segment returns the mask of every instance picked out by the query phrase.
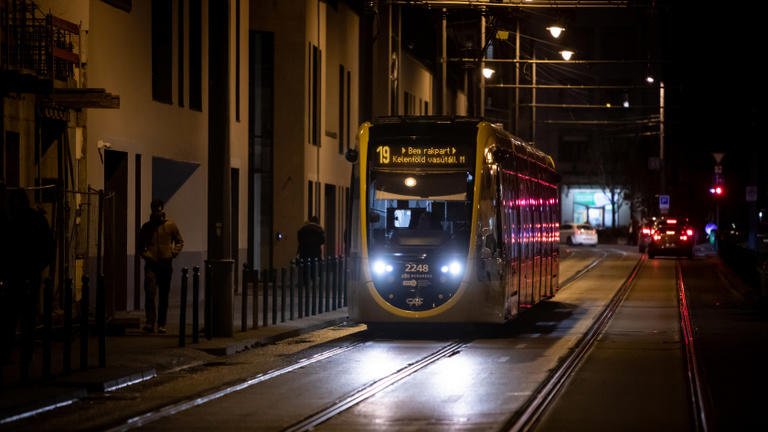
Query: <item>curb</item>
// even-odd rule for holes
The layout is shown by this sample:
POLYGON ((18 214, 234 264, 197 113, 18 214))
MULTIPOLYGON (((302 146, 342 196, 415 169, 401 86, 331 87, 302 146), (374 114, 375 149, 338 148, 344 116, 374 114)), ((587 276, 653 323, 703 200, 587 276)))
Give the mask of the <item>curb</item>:
MULTIPOLYGON (((42 387, 30 393, 34 399, 26 401, 22 397, 19 403, 6 407, 0 407, 0 425, 4 425, 48 411, 71 404, 93 393, 102 393, 112 391, 152 379, 165 373, 174 372, 200 365, 199 361, 159 372, 154 368, 141 369, 131 368, 94 369, 58 379, 46 387, 42 387)), ((267 345, 322 329, 345 323, 349 320, 345 311, 343 316, 314 320, 302 326, 295 323, 285 323, 256 330, 269 333, 265 335, 247 337, 239 340, 222 342, 213 340, 209 341, 203 340, 196 346, 186 346, 189 348, 203 351, 216 356, 230 356, 257 347, 267 345)))

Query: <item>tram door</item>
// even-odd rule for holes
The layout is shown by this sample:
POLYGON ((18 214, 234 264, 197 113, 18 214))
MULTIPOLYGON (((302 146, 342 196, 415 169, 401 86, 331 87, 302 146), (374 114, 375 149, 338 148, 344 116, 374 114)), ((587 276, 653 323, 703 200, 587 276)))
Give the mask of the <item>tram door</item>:
POLYGON ((501 171, 501 192, 503 232, 504 246, 504 256, 505 310, 508 317, 514 316, 518 311, 518 299, 514 298, 520 294, 518 289, 520 273, 519 266, 517 237, 518 223, 518 208, 516 205, 516 176, 511 175, 505 171, 501 171))
MULTIPOLYGON (((530 185, 530 181, 526 179, 519 180, 520 188, 520 229, 520 237, 521 243, 520 248, 521 254, 520 258, 521 262, 521 289, 520 304, 529 307, 532 305, 532 249, 532 224, 530 199, 531 195, 530 185)), ((519 165, 526 166, 525 161, 519 165)))
POLYGON ((551 266, 552 260, 551 256, 552 252, 551 231, 551 219, 549 199, 549 188, 543 185, 542 186, 543 197, 542 214, 542 244, 543 248, 542 255, 542 296, 545 297, 551 296, 551 266))
POLYGON ((532 248, 533 252, 532 261, 532 304, 536 304, 540 300, 541 278, 541 240, 540 236, 541 232, 541 207, 538 200, 539 194, 538 195, 539 183, 532 183, 532 187, 533 191, 532 196, 532 248))

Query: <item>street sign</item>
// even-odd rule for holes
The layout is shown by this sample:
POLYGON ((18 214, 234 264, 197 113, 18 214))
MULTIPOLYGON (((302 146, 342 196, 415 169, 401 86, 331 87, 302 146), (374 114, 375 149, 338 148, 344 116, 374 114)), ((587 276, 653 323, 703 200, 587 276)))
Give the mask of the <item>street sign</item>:
POLYGON ((746 189, 746 201, 749 202, 756 202, 758 199, 758 190, 757 186, 747 186, 746 189))
POLYGON ((659 208, 664 214, 668 209, 669 211, 670 203, 670 196, 668 195, 659 195, 659 208))

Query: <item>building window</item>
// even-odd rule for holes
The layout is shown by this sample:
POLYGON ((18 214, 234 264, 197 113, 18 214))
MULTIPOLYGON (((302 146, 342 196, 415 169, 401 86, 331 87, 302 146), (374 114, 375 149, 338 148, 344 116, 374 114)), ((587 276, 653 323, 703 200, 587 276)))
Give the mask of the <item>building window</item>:
POLYGON ((338 117, 339 124, 338 143, 338 150, 340 154, 344 154, 345 138, 344 128, 345 122, 345 71, 344 66, 340 64, 339 67, 339 97, 338 106, 339 110, 338 117))
POLYGON ((155 101, 172 104, 172 2, 163 0, 152 0, 152 8, 151 27, 152 33, 151 37, 152 49, 152 97, 155 101))
POLYGON ((351 123, 350 124, 351 103, 350 105, 351 97, 351 88, 350 84, 351 80, 351 75, 350 71, 347 71, 346 90, 346 128, 344 132, 346 133, 346 150, 348 150, 350 145, 350 129, 351 123))
POLYGON ((188 58, 189 64, 189 107, 194 110, 202 111, 202 7, 201 0, 189 0, 189 54, 188 58))
POLYGON ((310 143, 314 145, 320 145, 320 116, 321 85, 321 60, 322 52, 317 46, 310 44, 311 77, 310 90, 311 94, 310 113, 310 143))
POLYGON ((307 207, 308 211, 307 217, 308 219, 313 216, 313 209, 314 211, 313 204, 313 193, 314 189, 313 185, 313 181, 309 180, 308 184, 307 207))
POLYGON ((240 120, 240 60, 241 62, 240 53, 240 0, 236 0, 235 5, 235 119, 238 123, 240 120))
POLYGON ((178 103, 180 107, 184 107, 184 71, 185 67, 184 56, 184 47, 185 43, 184 32, 184 0, 178 2, 177 20, 178 22, 178 43, 177 47, 178 51, 177 63, 178 75, 178 103))

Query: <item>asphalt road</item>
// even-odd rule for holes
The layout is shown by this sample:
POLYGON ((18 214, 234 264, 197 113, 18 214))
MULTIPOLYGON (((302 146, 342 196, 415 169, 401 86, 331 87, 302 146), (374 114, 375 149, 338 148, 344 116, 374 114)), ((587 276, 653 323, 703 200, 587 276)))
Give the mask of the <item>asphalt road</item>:
MULTIPOLYGON (((267 372, 279 370, 278 374, 204 403, 193 403, 172 415, 152 417, 142 428, 150 430, 281 430, 352 397, 360 397, 314 428, 324 430, 498 430, 526 402, 591 325, 633 269, 640 256, 628 247, 564 248, 560 277, 562 282, 598 258, 600 263, 551 298, 505 326, 459 332, 428 328, 418 334, 369 334, 363 326, 336 327, 229 357, 223 361, 180 372, 85 401, 13 425, 15 430, 92 430, 126 426, 126 420, 176 404, 184 404, 253 377, 264 377, 267 372), (442 348, 454 347, 409 373, 402 373, 442 348), (341 348, 338 353, 304 364, 296 363, 318 354, 341 348), (379 388, 382 378, 390 380, 379 388)), ((602 355, 604 364, 611 364, 611 357, 640 366, 653 361, 674 365, 664 368, 662 375, 654 376, 654 368, 646 368, 646 376, 627 368, 623 390, 653 397, 649 392, 637 392, 632 386, 645 385, 666 395, 669 415, 658 414, 645 425, 657 425, 660 420, 681 431, 688 428, 684 395, 662 385, 666 382, 684 383, 682 357, 678 354, 679 340, 674 287, 674 260, 655 260, 643 268, 624 305, 589 357, 602 355), (643 318, 652 313, 659 317, 661 325, 649 327, 643 318), (641 331, 626 330, 643 324, 641 331)), ((590 384, 592 396, 605 396, 609 387, 590 384)), ((568 389, 577 389, 578 379, 573 378, 558 400, 566 402, 568 389)), ((567 430, 590 430, 582 424, 565 423, 567 430)), ((616 427, 633 418, 614 415, 616 427)), ((700 265, 707 266, 703 256, 685 265, 700 265)), ((633 399, 613 397, 608 402, 619 403, 633 399)), ((589 358, 576 375, 587 371, 589 358)), ((591 373, 600 379, 600 368, 591 373)))

